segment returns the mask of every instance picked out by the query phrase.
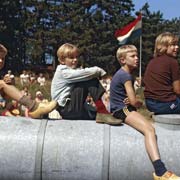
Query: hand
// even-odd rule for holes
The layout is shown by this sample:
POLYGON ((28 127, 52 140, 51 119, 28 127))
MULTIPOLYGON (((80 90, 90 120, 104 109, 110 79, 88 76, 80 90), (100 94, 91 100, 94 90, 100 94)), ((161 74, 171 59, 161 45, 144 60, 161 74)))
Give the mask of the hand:
POLYGON ((130 103, 129 99, 127 98, 125 98, 123 102, 125 105, 129 105, 130 103))
POLYGON ((5 75, 3 79, 6 84, 12 84, 12 79, 7 75, 5 75))

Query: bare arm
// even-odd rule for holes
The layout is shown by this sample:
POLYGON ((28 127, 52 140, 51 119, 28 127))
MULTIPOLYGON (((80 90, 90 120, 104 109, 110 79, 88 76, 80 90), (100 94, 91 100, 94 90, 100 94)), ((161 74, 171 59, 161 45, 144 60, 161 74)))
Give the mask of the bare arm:
POLYGON ((138 108, 142 106, 142 102, 137 99, 134 91, 133 86, 131 81, 126 81, 125 83, 125 87, 128 98, 130 105, 134 106, 134 107, 138 108))
POLYGON ((173 91, 178 95, 180 95, 180 80, 177 80, 173 82, 173 91))

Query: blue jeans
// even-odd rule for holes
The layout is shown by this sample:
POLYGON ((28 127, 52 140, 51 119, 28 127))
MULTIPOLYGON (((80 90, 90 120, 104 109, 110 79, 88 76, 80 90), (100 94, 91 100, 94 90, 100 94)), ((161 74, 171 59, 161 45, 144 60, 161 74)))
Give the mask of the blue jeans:
POLYGON ((145 99, 146 106, 148 110, 155 113, 156 114, 180 114, 180 98, 178 98, 174 101, 168 102, 164 102, 151 99, 145 99))

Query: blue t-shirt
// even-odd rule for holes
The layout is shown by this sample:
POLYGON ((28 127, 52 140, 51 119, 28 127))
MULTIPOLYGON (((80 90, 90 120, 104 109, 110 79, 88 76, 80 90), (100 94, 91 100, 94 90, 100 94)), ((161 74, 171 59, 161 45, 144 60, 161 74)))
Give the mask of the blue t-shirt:
POLYGON ((127 99, 127 96, 126 91, 124 85, 127 80, 133 81, 132 75, 126 72, 121 68, 115 74, 112 79, 110 87, 110 111, 113 112, 117 110, 123 109, 126 105, 123 102, 126 97, 127 99))

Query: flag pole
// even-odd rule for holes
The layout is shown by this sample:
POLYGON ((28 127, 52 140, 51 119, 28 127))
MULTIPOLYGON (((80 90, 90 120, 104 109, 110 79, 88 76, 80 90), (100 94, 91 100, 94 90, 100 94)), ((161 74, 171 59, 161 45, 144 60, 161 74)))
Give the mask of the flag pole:
POLYGON ((140 37, 140 49, 139 62, 139 77, 141 80, 142 72, 142 68, 141 64, 142 60, 142 34, 140 37))
MULTIPOLYGON (((139 76, 141 84, 140 82, 140 88, 142 84, 142 32, 141 32, 140 39, 140 47, 139 60, 139 76)), ((140 12, 141 16, 141 31, 142 31, 142 12, 140 12)))

